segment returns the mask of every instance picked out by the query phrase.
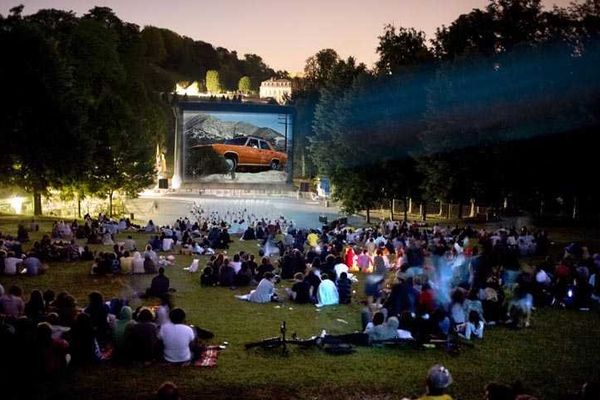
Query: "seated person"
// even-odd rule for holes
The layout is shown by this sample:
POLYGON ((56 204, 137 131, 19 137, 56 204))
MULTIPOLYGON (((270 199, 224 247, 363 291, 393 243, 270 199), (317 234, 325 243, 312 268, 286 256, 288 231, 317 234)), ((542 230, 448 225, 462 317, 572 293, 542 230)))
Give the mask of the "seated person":
POLYGON ((390 317, 387 321, 383 323, 378 325, 374 325, 368 332, 370 342, 388 340, 395 339, 399 337, 398 330, 399 326, 399 322, 398 318, 394 317, 390 317))
POLYGON ((112 334, 116 350, 119 356, 124 357, 128 350, 126 339, 127 331, 132 328, 135 324, 135 322, 132 318, 133 310, 128 306, 123 306, 119 313, 119 317, 114 325, 112 334))
POLYGON ((23 260, 15 256, 15 252, 9 251, 6 258, 4 260, 4 275, 15 275, 20 272, 20 268, 23 260))
POLYGON ((341 272, 340 277, 337 282, 337 287, 339 295, 339 304, 351 304, 352 288, 352 281, 348 277, 346 272, 341 272))
POLYGON ((457 325, 455 328, 459 335, 460 336, 468 340, 471 340, 471 335, 476 335, 474 336, 482 340, 483 336, 484 326, 484 322, 477 311, 470 311, 468 321, 464 323, 457 325))
POLYGON ((317 292, 318 307, 323 306, 334 305, 339 304, 339 294, 335 283, 328 278, 327 274, 322 274, 321 279, 317 292))
POLYGON ((31 253, 24 259, 22 264, 28 276, 36 276, 44 272, 42 263, 39 258, 32 253, 31 253))
POLYGON ((142 361, 150 361, 154 358, 157 347, 158 339, 157 337, 158 329, 156 325, 153 321, 153 315, 150 309, 143 307, 138 314, 138 322, 125 331, 125 337, 126 347, 128 350, 128 354, 133 360, 142 361))
POLYGON ((155 233, 156 231, 156 227, 152 220, 149 220, 147 224, 144 229, 144 232, 149 233, 155 233))
POLYGON ((144 272, 147 273, 155 273, 156 271, 156 264, 155 262, 149 254, 146 254, 143 263, 144 272))
POLYGON ((275 284, 278 280, 277 276, 270 272, 264 273, 264 277, 259 283, 259 284, 255 290, 251 291, 248 295, 237 296, 235 297, 239 299, 257 303, 267 303, 273 301, 277 301, 277 295, 275 289, 275 284))
POLYGON ((220 268, 219 273, 219 282, 220 286, 229 287, 233 286, 236 274, 234 269, 229 263, 228 259, 224 259, 224 261, 220 268))
POLYGON ((169 312, 170 321, 161 325, 158 334, 159 339, 163 341, 163 356, 165 361, 173 363, 185 363, 192 360, 191 346, 195 339, 195 334, 193 329, 189 326, 185 324, 186 313, 180 308, 175 308, 169 312))
POLYGON ((247 263, 243 263, 239 271, 236 275, 234 281, 234 285, 238 287, 243 286, 248 286, 252 280, 252 273, 248 264, 247 263))
POLYGON ((88 248, 90 247, 86 245, 85 247, 84 245, 83 251, 80 258, 82 259, 80 260, 90 261, 94 259, 94 252, 93 252, 88 248))
POLYGON ((123 254, 123 255, 120 259, 120 269, 121 273, 125 274, 129 274, 133 272, 132 271, 133 258, 130 254, 130 252, 126 250, 123 254))
POLYGON ((135 274, 143 274, 145 273, 144 264, 144 259, 141 255, 140 252, 136 251, 133 255, 132 264, 132 273, 135 274))
POLYGON ((255 232, 253 227, 248 227, 244 232, 242 237, 241 240, 256 240, 256 237, 255 232))
POLYGON ((200 281, 201 285, 206 286, 215 286, 219 283, 218 282, 214 275, 212 266, 209 266, 205 267, 200 278, 200 281))
POLYGON ((448 369, 436 363, 428 372, 426 382, 426 394, 419 398, 418 400, 452 400, 452 397, 445 393, 447 388, 453 381, 448 369))
POLYGON ((47 322, 43 322, 37 325, 36 338, 37 352, 40 358, 41 366, 40 364, 41 370, 40 371, 43 377, 52 378, 56 377, 67 368, 69 351, 69 345, 66 340, 52 337, 52 328, 47 322))
POLYGON ((169 278, 164 275, 165 270, 162 266, 158 270, 158 274, 152 279, 151 286, 146 291, 146 297, 161 297, 165 294, 169 292, 170 286, 170 282, 169 278))
POLYGON ((295 282, 291 289, 286 289, 289 299, 299 304, 306 304, 311 302, 310 296, 310 292, 311 286, 308 282, 304 280, 304 275, 299 272, 294 275, 295 282))

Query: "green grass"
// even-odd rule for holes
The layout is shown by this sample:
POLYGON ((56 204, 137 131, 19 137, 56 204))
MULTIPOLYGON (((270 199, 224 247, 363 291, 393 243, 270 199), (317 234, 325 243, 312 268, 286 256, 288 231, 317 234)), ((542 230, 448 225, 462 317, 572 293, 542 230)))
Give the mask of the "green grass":
MULTIPOLYGON (((360 328, 360 304, 328 308, 318 311, 313 306, 284 303, 260 305, 237 301, 233 295, 244 293, 249 289, 203 288, 199 286, 199 274, 189 274, 181 269, 190 264, 192 257, 177 255, 177 266, 166 270, 176 290, 174 298, 176 305, 185 309, 190 322, 215 332, 214 344, 227 341, 231 344, 220 355, 216 369, 171 367, 158 363, 146 366, 140 364, 124 365, 109 363, 79 369, 57 384, 48 388, 47 395, 58 394, 64 398, 129 399, 148 398, 163 380, 172 380, 179 386, 185 398, 243 398, 330 399, 334 398, 365 399, 385 399, 419 395, 423 390, 424 377, 428 368, 435 363, 443 363, 451 370, 455 382, 449 391, 456 399, 483 399, 483 385, 491 381, 511 382, 519 379, 541 398, 552 399, 575 389, 586 380, 600 375, 600 327, 598 314, 549 309, 538 310, 534 314, 531 328, 519 331, 509 331, 500 327, 488 329, 484 340, 465 350, 457 357, 452 357, 440 350, 418 350, 375 348, 359 348, 355 354, 344 356, 331 356, 314 349, 304 350, 292 349, 288 357, 281 357, 277 351, 244 350, 243 343, 277 335, 280 321, 285 320, 290 333, 294 331, 303 338, 325 330, 332 333, 350 332, 360 328)), ((47 274, 37 277, 0 277, 3 287, 18 283, 24 290, 27 298, 32 289, 67 290, 76 297, 80 306, 84 306, 90 290, 99 290, 107 297, 120 295, 149 286, 150 276, 93 277, 89 275, 89 262, 52 263, 47 274)), ((0 232, 15 233, 18 218, 1 217, 0 232)), ((235 242, 229 250, 231 254, 242 249, 256 253, 256 242, 235 242)), ((50 230, 51 219, 42 223, 42 231, 34 234, 32 240, 50 230)), ((147 235, 135 234, 139 248, 146 241, 147 235)), ((357 285, 356 301, 362 299, 362 285, 357 285)), ((97 251, 104 246, 93 246, 97 251)), ((280 286, 290 286, 286 281, 280 286)))

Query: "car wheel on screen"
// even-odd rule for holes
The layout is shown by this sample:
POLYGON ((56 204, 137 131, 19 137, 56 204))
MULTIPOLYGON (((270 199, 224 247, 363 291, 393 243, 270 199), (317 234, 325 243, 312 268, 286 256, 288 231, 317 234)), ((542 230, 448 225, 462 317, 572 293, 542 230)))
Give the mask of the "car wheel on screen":
POLYGON ((270 164, 270 169, 273 170, 279 170, 280 168, 279 162, 275 160, 272 160, 270 164))
POLYGON ((235 170, 237 165, 237 161, 235 158, 231 157, 226 157, 225 160, 227 167, 228 172, 234 171, 235 170))

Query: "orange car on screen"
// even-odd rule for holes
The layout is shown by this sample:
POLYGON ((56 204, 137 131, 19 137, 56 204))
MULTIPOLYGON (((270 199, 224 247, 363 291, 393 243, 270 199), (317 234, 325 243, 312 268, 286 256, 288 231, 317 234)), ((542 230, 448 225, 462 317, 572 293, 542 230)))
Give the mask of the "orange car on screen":
POLYGON ((284 168, 287 162, 287 154, 273 149, 270 143, 265 140, 254 137, 240 137, 226 140, 222 143, 198 146, 196 147, 210 147, 217 153, 224 157, 229 167, 229 170, 236 170, 239 166, 246 167, 268 167, 274 170, 279 170, 284 168))

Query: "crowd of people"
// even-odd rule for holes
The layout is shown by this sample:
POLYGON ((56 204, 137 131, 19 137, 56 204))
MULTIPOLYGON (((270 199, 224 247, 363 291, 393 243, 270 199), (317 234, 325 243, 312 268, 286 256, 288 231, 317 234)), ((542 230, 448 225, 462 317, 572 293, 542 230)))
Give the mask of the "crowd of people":
MULTIPOLYGON (((252 288, 248 294, 235 296, 253 303, 290 302, 320 307, 351 303, 359 297, 364 305, 361 315, 362 329, 344 336, 355 344, 357 335, 361 335, 361 343, 372 344, 387 340, 404 339, 425 343, 433 338, 482 339, 487 328, 498 324, 518 329, 530 326, 532 312, 536 307, 553 306, 588 310, 600 304, 600 255, 577 243, 569 244, 558 261, 549 256, 550 241, 545 231, 513 228, 489 231, 463 227, 423 226, 416 223, 385 221, 374 227, 354 229, 339 221, 316 229, 301 229, 282 217, 258 217, 247 210, 223 213, 195 208, 190 217, 179 218, 172 225, 159 227, 151 221, 143 227, 133 225, 126 218, 114 223, 101 215, 96 220, 87 216, 83 224, 58 222, 53 226, 52 233, 33 243, 30 250, 23 251, 30 230, 20 225, 16 238, 0 235, 0 274, 11 275, 21 273, 33 276, 47 271, 47 264, 56 261, 89 260, 92 275, 123 274, 156 274, 150 287, 138 296, 161 298, 161 307, 132 309, 122 300, 105 301, 100 293, 91 293, 87 307, 78 308, 75 299, 66 292, 58 293, 33 291, 25 304, 20 287, 1 288, 0 309, 4 349, 10 352, 28 347, 23 363, 33 363, 41 375, 55 377, 70 364, 116 358, 145 361, 157 359, 172 363, 190 363, 198 354, 200 340, 212 337, 210 332, 185 325, 185 311, 172 306, 169 294, 173 291, 164 270, 174 263, 174 253, 189 254, 195 258, 188 270, 199 273, 199 284, 206 287, 252 288), (226 251, 234 240, 257 242, 257 255, 242 251, 230 254, 226 251), (89 245, 99 241, 113 247, 111 251, 92 252, 89 245), (149 234, 141 250, 132 235, 134 231, 149 234), (536 265, 524 265, 523 257, 532 257, 536 265), (276 287, 282 280, 289 283, 283 292, 276 287), (117 242, 116 233, 124 232, 128 238, 117 242), (199 267, 200 255, 207 257, 203 268, 199 267), (76 240, 86 238, 87 244, 79 247, 76 240), (363 284, 359 289, 357 276, 362 276, 363 284), (364 296, 355 295, 362 289, 364 296)), ((432 389, 428 398, 447 398, 432 389)))

